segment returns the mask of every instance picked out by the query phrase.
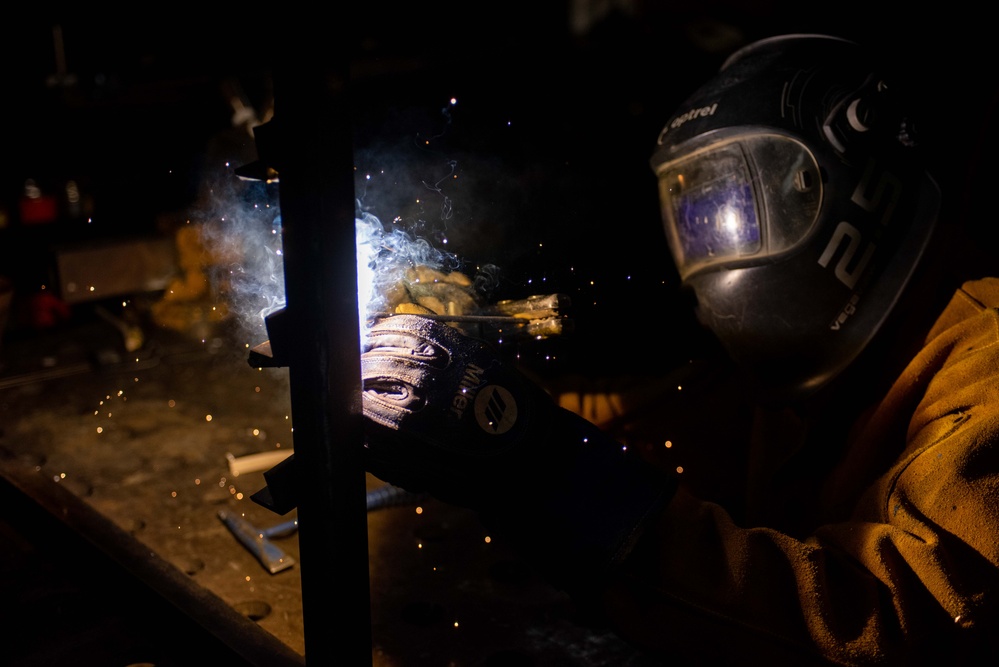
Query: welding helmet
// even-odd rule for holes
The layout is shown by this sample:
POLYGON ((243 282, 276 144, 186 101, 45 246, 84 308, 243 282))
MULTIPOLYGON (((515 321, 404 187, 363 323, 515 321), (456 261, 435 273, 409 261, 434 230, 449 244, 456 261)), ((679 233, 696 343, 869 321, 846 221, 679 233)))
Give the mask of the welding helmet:
POLYGON ((919 161, 913 127, 900 93, 857 43, 824 35, 788 35, 765 39, 742 48, 727 59, 715 76, 688 98, 661 131, 650 163, 657 177, 667 241, 683 286, 694 293, 698 320, 712 330, 733 359, 760 383, 761 396, 779 401, 806 397, 835 377, 855 359, 882 326, 924 254, 939 211, 940 191, 919 161))

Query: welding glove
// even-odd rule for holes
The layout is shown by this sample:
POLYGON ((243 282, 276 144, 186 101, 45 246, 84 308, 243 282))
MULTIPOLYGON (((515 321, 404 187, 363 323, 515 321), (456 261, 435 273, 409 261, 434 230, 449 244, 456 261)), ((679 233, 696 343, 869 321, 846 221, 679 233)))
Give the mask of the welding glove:
POLYGON ((366 336, 361 361, 366 438, 365 451, 367 469, 380 479, 414 492, 428 492, 442 501, 478 510, 487 524, 532 554, 534 562, 557 585, 568 590, 583 582, 592 583, 628 553, 648 520, 662 508, 675 491, 676 481, 628 452, 590 422, 558 406, 546 392, 500 356, 488 343, 468 336, 448 324, 417 315, 397 315, 377 322, 366 336))

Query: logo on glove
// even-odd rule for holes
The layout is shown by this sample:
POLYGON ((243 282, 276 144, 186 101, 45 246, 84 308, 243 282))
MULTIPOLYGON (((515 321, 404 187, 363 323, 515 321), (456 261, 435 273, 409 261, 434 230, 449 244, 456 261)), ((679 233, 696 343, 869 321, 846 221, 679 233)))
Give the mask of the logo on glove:
POLYGON ((496 385, 482 386, 482 376, 484 369, 474 364, 469 364, 465 369, 463 377, 452 400, 451 409, 461 420, 469 403, 474 400, 473 411, 478 425, 486 432, 495 435, 503 434, 512 428, 517 419, 517 405, 513 396, 506 388, 496 385))
POLYGON ((477 422, 482 429, 494 435, 500 435, 510 430, 516 421, 517 417, 517 405, 513 396, 506 388, 496 385, 489 385, 481 390, 476 397, 474 405, 474 412, 477 422))

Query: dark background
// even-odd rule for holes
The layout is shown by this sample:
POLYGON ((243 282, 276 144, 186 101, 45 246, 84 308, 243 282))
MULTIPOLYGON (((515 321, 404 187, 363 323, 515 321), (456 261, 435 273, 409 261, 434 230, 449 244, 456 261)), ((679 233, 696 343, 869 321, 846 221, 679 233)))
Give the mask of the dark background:
MULTIPOLYGON (((964 1, 922 8, 915 4, 811 3, 760 0, 541 2, 340 3, 297 13, 287 8, 227 6, 217 14, 170 4, 109 12, 31 13, 5 21, 0 44, 0 274, 14 281, 15 304, 4 340, 75 334, 74 323, 92 318, 94 303, 77 304, 54 331, 39 330, 25 304, 57 282, 52 258, 57 248, 134 237, 167 236, 189 220, 236 212, 242 201, 228 198, 235 167, 257 158, 252 136, 233 124, 232 96, 242 99, 262 121, 272 110, 280 117, 281 98, 272 99, 274 66, 290 51, 349 60, 352 119, 330 119, 354 138, 357 193, 363 207, 386 221, 395 219, 476 266, 499 266, 495 297, 557 292, 569 294, 578 332, 555 347, 539 344, 525 349, 522 361, 545 370, 593 375, 672 368, 703 340, 681 295, 661 231, 655 183, 648 161, 657 134, 675 108, 739 46, 782 32, 824 32, 858 39, 898 66, 921 108, 920 132, 945 197, 945 224, 965 225, 986 258, 997 241, 990 194, 994 188, 994 100, 998 87, 991 19, 964 1), (28 178, 59 204, 55 217, 30 225, 21 212, 28 178), (78 184, 82 200, 75 210, 64 195, 68 181, 78 184)), ((81 619, 106 628, 89 634, 107 648, 125 636, 164 647, 199 640, 197 627, 163 605, 39 511, 3 486, 6 518, 17 518, 18 532, 0 523, 5 585, 15 582, 39 617, 81 619)), ((34 627, 27 640, 49 648, 79 629, 34 627)))
MULTIPOLYGON (((14 279, 19 300, 53 282, 52 247, 129 236, 168 234, 185 221, 239 205, 205 188, 234 179, 233 168, 256 157, 252 136, 233 126, 232 97, 241 98, 263 121, 273 109, 273 68, 284 51, 307 42, 314 57, 349 58, 354 119, 330 119, 354 136, 359 200, 383 221, 394 219, 474 266, 493 265, 500 269, 496 298, 562 291, 572 297, 583 349, 621 333, 619 323, 667 314, 678 337, 695 328, 677 287, 660 228, 654 180, 648 162, 655 136, 672 111, 738 47, 760 37, 786 32, 825 32, 858 39, 899 66, 922 108, 920 129, 953 218, 980 218, 984 211, 966 202, 990 182, 990 122, 995 85, 987 22, 959 2, 925 12, 912 5, 870 7, 858 2, 815 4, 772 1, 636 2, 358 3, 301 13, 280 9, 212 15, 172 8, 140 15, 55 14, 8 22, 3 47, 5 129, 0 146, 0 201, 7 223, 0 231, 0 272, 14 279), (45 225, 23 225, 18 212, 28 178, 61 203, 59 218, 45 225), (77 182, 85 208, 67 210, 65 186, 77 182)), ((593 369, 622 362, 612 345, 605 355, 565 358, 565 363, 593 369)), ((17 336, 22 322, 15 315, 7 335, 17 336)))

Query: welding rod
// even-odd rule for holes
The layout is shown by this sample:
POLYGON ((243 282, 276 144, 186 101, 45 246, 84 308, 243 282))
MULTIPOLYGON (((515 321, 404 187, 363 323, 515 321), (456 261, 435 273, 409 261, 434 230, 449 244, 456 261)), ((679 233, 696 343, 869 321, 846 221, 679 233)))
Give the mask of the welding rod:
POLYGON ((532 318, 498 315, 459 315, 437 314, 411 313, 395 313, 379 312, 372 315, 372 319, 382 319, 405 314, 411 314, 428 319, 445 322, 494 324, 498 325, 509 324, 525 325, 531 322, 532 318))
MULTIPOLYGON (((387 484, 366 492, 366 509, 371 511, 417 503, 428 498, 429 494, 425 492, 411 492, 400 487, 387 484)), ((259 534, 266 538, 276 538, 288 536, 296 531, 298 527, 298 518, 259 530, 259 534)))

